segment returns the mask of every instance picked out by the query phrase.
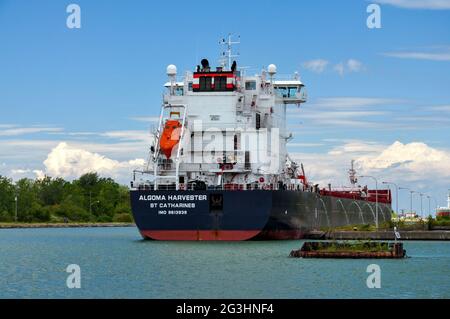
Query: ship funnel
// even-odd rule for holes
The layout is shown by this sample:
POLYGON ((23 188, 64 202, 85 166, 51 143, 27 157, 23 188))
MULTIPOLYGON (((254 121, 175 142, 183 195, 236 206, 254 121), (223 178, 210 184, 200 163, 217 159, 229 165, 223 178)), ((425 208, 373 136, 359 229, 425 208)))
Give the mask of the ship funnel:
POLYGON ((210 71, 210 67, 209 62, 207 59, 203 59, 201 60, 202 70, 204 72, 208 72, 210 71))

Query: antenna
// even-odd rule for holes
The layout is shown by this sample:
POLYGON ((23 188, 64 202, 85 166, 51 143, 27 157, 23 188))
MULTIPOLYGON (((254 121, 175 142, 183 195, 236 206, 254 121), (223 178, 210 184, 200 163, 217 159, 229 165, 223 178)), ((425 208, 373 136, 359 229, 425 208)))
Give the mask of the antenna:
POLYGON ((351 167, 349 171, 348 170, 350 182, 354 187, 357 184, 358 180, 356 176, 356 170, 354 168, 354 164, 355 160, 351 160, 351 167))
POLYGON ((225 47, 225 51, 222 52, 220 60, 220 63, 223 68, 228 67, 226 68, 230 69, 232 64, 232 59, 241 56, 238 54, 233 55, 232 50, 232 46, 236 44, 240 44, 240 36, 238 36, 238 41, 232 41, 232 35, 230 32, 227 39, 223 39, 218 43, 225 47))

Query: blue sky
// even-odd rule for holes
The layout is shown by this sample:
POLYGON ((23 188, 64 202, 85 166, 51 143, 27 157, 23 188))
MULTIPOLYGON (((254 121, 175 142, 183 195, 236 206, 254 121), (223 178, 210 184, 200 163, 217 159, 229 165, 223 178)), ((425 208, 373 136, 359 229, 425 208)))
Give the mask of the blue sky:
MULTIPOLYGON (((326 182, 344 183, 349 159, 357 159, 361 170, 434 195, 443 205, 446 191, 450 186, 450 138, 450 1, 418 0, 380 0, 382 29, 369 29, 366 25, 368 1, 357 0, 335 1, 228 1, 224 4, 210 1, 108 1, 0 0, 0 174, 17 178, 33 175, 35 170, 65 174, 72 171, 62 167, 52 169, 49 154, 61 142, 66 143, 71 155, 85 158, 97 153, 109 160, 105 165, 113 170, 120 167, 114 175, 125 182, 129 177, 123 164, 138 158, 145 158, 148 139, 145 135, 151 124, 145 119, 158 114, 166 65, 175 63, 180 71, 193 69, 204 56, 216 62, 220 51, 218 40, 230 32, 241 36, 239 65, 259 70, 271 63, 277 64, 279 73, 288 74, 298 70, 308 89, 309 101, 300 110, 290 109, 289 127, 296 137, 290 145, 291 152, 304 161, 314 179, 326 182), (66 6, 76 2, 81 8, 82 29, 66 28, 66 6), (392 156, 396 152, 404 152, 406 160, 392 156)), ((407 206, 408 200, 404 195, 402 205, 407 206)))

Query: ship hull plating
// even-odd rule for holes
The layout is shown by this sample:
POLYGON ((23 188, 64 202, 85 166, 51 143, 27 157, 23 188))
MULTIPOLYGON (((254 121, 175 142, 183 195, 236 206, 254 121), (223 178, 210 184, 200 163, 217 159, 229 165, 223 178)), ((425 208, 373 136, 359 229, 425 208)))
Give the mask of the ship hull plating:
MULTIPOLYGON (((376 206, 374 202, 326 196, 321 196, 315 193, 298 191, 280 190, 229 191, 225 190, 190 191, 176 191, 132 190, 131 195, 132 210, 136 224, 142 236, 147 239, 162 240, 216 240, 233 241, 246 240, 297 239, 302 238, 307 231, 350 225, 375 224, 376 216, 376 206)), ((378 210, 378 221, 381 223, 390 219, 391 204, 379 203, 378 210)))

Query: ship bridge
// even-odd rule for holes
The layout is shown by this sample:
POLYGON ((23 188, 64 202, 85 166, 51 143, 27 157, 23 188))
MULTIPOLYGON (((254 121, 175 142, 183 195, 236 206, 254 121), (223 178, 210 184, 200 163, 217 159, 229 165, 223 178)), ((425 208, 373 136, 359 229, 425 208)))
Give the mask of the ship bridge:
POLYGON ((307 94, 303 83, 297 79, 292 80, 277 80, 273 81, 273 87, 278 101, 280 101, 285 104, 298 104, 303 103, 307 101, 307 94))

